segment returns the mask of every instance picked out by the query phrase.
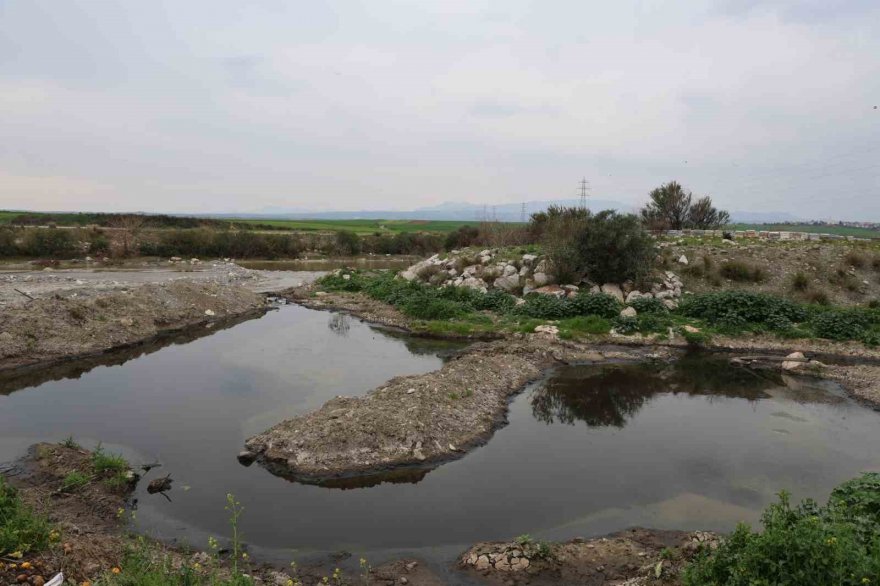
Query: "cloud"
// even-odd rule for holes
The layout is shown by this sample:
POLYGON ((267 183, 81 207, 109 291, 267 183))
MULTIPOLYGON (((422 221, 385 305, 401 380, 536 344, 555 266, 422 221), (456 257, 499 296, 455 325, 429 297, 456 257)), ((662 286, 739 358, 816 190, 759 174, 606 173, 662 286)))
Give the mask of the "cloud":
POLYGON ((870 3, 711 1, 693 3, 625 2, 600 5, 559 0, 368 2, 219 1, 94 3, 85 0, 0 2, 0 172, 17 183, 0 183, 0 207, 35 208, 142 209, 146 204, 156 211, 249 211, 270 206, 347 209, 409 208, 452 200, 480 202, 568 198, 581 175, 591 177, 595 196, 637 205, 654 185, 673 178, 733 209, 782 210, 818 217, 880 218, 877 171, 870 168, 880 147, 880 110, 873 110, 880 94, 880 24, 870 3), (56 178, 36 186, 24 178, 56 178))

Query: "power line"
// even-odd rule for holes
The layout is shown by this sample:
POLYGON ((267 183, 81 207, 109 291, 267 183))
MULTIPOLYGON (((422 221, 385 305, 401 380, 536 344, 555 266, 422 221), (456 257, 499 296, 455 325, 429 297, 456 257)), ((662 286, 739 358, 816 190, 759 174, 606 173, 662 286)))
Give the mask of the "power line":
POLYGON ((585 177, 581 179, 579 190, 580 206, 583 210, 587 208, 586 201, 590 187, 588 182, 585 177))

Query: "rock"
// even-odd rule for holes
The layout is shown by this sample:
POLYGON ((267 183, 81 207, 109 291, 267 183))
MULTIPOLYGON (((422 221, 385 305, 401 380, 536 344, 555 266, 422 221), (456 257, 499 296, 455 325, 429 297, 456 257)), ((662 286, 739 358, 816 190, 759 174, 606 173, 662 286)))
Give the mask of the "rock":
POLYGON ((673 299, 663 299, 662 302, 666 309, 670 310, 670 311, 674 310, 678 308, 678 302, 673 299))
POLYGON ((677 260, 678 263, 683 265, 687 265, 689 264, 689 260, 688 259, 685 255, 681 255, 677 260))
POLYGON ((502 276, 509 276, 518 274, 518 270, 515 266, 511 264, 506 264, 502 270, 502 276))
POLYGON ((128 327, 134 326, 134 322, 133 318, 129 317, 123 317, 119 319, 119 323, 123 326, 128 327))
POLYGON ((659 291, 654 294, 654 297, 660 300, 672 299, 674 295, 672 291, 659 291))
POLYGON ((408 269, 399 273, 400 277, 407 281, 412 281, 416 279, 417 275, 412 271, 408 269))
POLYGON ((525 299, 521 298, 522 297, 517 297, 515 300, 515 306, 519 306, 524 304, 526 303, 525 299))
POLYGON ((566 296, 567 291, 557 285, 545 285, 547 286, 539 287, 532 292, 535 293, 553 296, 561 299, 566 296))
POLYGON ((632 318, 637 317, 638 311, 633 307, 629 306, 620 311, 620 316, 623 317, 632 318))
POLYGON ((601 285, 600 289, 602 293, 613 296, 623 303, 625 300, 623 292, 620 286, 616 284, 608 283, 601 285))
POLYGON ((552 283, 553 277, 543 272, 535 272, 533 275, 533 279, 536 287, 541 287, 552 283))
POLYGON ((786 356, 786 360, 781 363, 781 368, 786 371, 794 371, 803 368, 807 363, 806 357, 803 353, 798 351, 790 354, 786 356))
POLYGON ((552 336, 558 335, 559 329, 557 326, 548 324, 543 324, 536 327, 534 331, 535 333, 539 333, 548 334, 552 336))
POLYGON ((210 309, 206 309, 204 313, 207 316, 214 316, 215 314, 215 312, 214 311, 210 309))
POLYGON ((644 296, 641 292, 637 290, 633 290, 627 294, 625 301, 628 304, 635 300, 636 299, 642 298, 644 296))
POLYGON ((402 576, 399 578, 399 582, 402 584, 408 584, 408 578, 404 577, 406 576, 402 576))
POLYGON ((525 264, 530 266, 533 263, 538 259, 537 255, 529 254, 523 254, 522 259, 525 264))
POLYGON ((494 287, 508 292, 512 292, 517 290, 521 287, 520 278, 516 273, 511 275, 508 275, 497 278, 494 282, 494 287))
POLYGON ((475 565, 476 570, 485 570, 489 569, 490 565, 489 559, 486 555, 482 555, 477 558, 475 565))
POLYGON ((700 329, 690 325, 686 325, 682 328, 685 332, 694 334, 696 333, 700 333, 700 329))
POLYGON ((406 564, 405 563, 405 568, 408 572, 413 570, 414 569, 418 566, 418 562, 414 561, 406 564))
POLYGON ((254 462, 256 458, 256 454, 248 450, 243 450, 238 454, 237 458, 240 463, 245 466, 250 466, 254 462))
POLYGON ((480 291, 484 293, 488 291, 488 289, 484 280, 473 277, 469 277, 462 280, 461 286, 471 288, 480 291))

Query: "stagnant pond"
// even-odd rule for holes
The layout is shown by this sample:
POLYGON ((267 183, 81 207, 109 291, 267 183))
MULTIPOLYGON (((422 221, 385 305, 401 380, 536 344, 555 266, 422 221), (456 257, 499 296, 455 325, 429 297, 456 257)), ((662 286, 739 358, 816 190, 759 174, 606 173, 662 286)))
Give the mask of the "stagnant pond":
POLYGON ((391 335, 344 316, 289 306, 216 333, 135 357, 122 364, 95 367, 74 379, 6 381, 6 396, 0 396, 0 461, 14 458, 35 441, 73 436, 88 446, 101 439, 109 449, 122 451, 135 463, 162 461, 145 479, 170 472, 175 481, 170 501, 138 487, 138 528, 160 536, 204 544, 208 535, 227 535, 224 494, 232 491, 246 508, 241 528, 251 546, 278 551, 336 550, 367 551, 449 546, 451 552, 477 540, 510 538, 525 532, 548 539, 593 535, 636 525, 663 528, 730 530, 738 520, 752 521, 780 488, 823 500, 834 485, 862 470, 880 468, 880 415, 851 401, 835 386, 757 376, 705 357, 688 357, 672 366, 608 364, 562 368, 512 401, 509 422, 485 447, 428 473, 419 481, 345 490, 303 485, 275 477, 259 466, 243 467, 235 460, 245 438, 297 413, 315 408, 337 394, 361 394, 395 375, 430 371, 459 346, 391 335))

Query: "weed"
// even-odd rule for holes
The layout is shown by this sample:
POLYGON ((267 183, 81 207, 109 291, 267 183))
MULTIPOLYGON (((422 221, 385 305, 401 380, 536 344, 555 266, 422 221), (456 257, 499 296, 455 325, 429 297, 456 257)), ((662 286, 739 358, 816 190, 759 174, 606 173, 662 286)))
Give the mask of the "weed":
POLYGON ((737 282, 748 282, 759 283, 767 280, 767 274, 763 269, 743 262, 734 260, 724 264, 720 267, 719 272, 722 277, 737 282))
POLYGON ((574 334, 589 334, 596 335, 607 334, 611 328, 611 322, 606 318, 594 315, 579 316, 559 321, 560 335, 566 334, 570 336, 574 334))
POLYGON ((808 302, 818 305, 825 306, 830 305, 830 299, 828 295, 825 291, 819 290, 815 290, 808 293, 806 297, 808 302))
POLYGON ((807 290, 809 287, 809 279, 805 273, 799 271, 793 275, 791 285, 793 290, 802 292, 807 290))
POLYGON ((846 264, 855 268, 862 268, 866 266, 868 261, 866 257, 862 254, 854 250, 849 250, 851 251, 847 252, 843 259, 846 264))
POLYGON ((72 435, 66 438, 61 444, 63 447, 71 449, 81 449, 81 447, 74 439, 72 435))
POLYGON ((103 474, 107 472, 112 472, 117 473, 127 471, 129 467, 128 463, 121 455, 115 454, 110 454, 105 452, 101 444, 98 444, 92 454, 91 461, 93 470, 99 474, 103 474))
POLYGON ((5 479, 0 475, 0 556, 15 552, 27 553, 41 551, 50 545, 52 528, 47 519, 37 514, 29 507, 23 503, 15 488, 9 485, 5 479))
POLYGON ((72 471, 66 475, 62 481, 60 489, 63 492, 74 492, 87 485, 90 479, 84 473, 77 471, 72 471))

